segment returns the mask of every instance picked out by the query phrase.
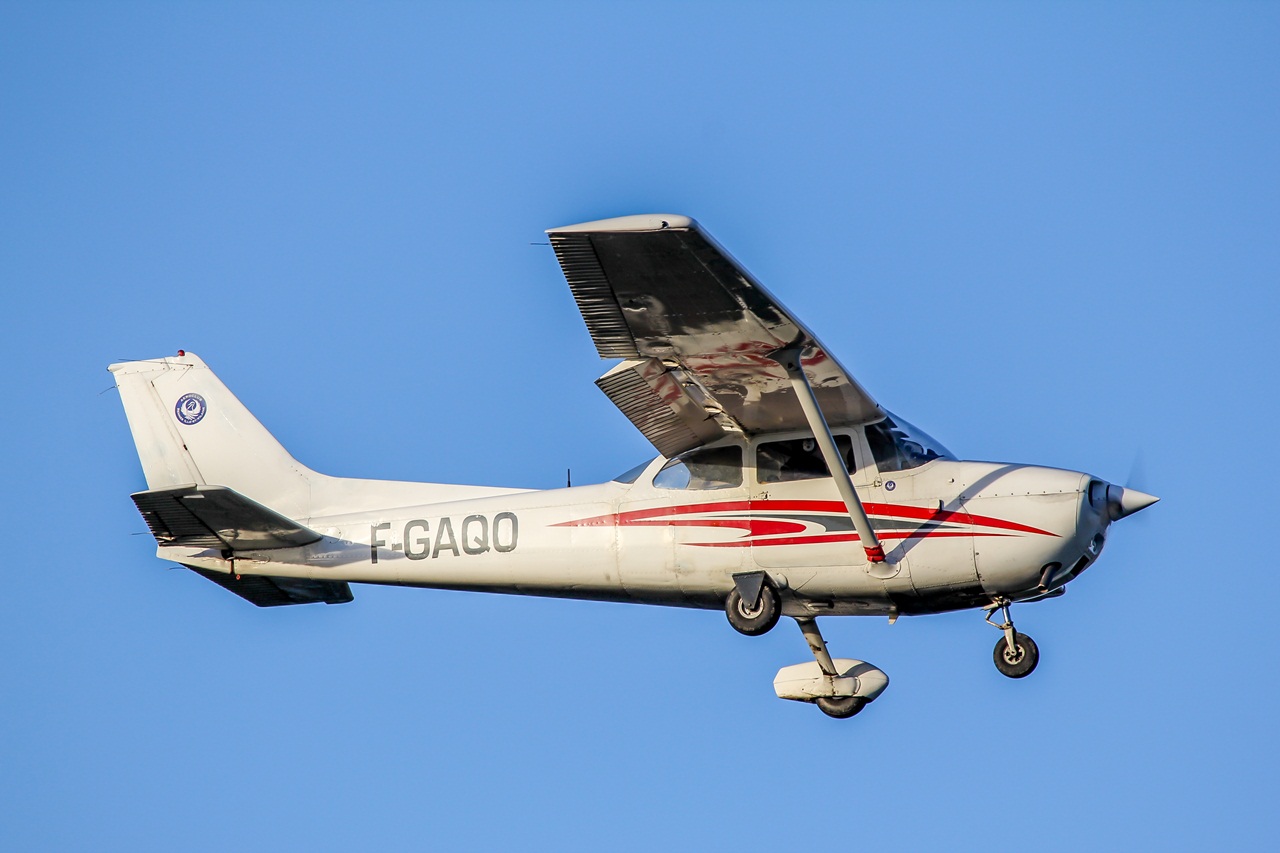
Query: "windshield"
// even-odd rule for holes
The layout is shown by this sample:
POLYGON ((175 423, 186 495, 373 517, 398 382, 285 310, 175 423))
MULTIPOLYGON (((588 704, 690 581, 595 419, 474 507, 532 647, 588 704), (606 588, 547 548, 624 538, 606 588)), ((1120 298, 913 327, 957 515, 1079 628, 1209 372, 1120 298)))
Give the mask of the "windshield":
POLYGON ((900 418, 890 415, 881 421, 866 427, 867 440, 879 472, 901 471, 917 467, 938 458, 953 460, 955 456, 942 445, 926 433, 900 418))

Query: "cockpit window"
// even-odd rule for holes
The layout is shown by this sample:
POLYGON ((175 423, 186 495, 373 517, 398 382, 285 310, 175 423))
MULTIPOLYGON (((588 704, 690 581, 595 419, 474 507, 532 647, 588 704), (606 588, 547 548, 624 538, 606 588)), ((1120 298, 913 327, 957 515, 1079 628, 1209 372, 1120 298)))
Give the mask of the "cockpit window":
POLYGON ((917 467, 938 458, 955 460, 954 455, 927 434, 900 418, 890 416, 877 423, 866 427, 866 435, 871 452, 880 472, 888 472, 906 470, 917 467))
POLYGON ((653 484, 655 488, 667 489, 710 490, 741 487, 743 480, 742 470, 743 460, 741 446, 731 445, 721 447, 696 449, 680 455, 668 461, 654 477, 653 484))
MULTIPOLYGON (((830 473, 815 440, 811 437, 764 443, 758 444, 756 460, 757 481, 762 484, 784 482, 829 477, 830 473)), ((848 471, 852 472, 856 469, 851 438, 845 435, 835 435, 835 443, 848 471)))

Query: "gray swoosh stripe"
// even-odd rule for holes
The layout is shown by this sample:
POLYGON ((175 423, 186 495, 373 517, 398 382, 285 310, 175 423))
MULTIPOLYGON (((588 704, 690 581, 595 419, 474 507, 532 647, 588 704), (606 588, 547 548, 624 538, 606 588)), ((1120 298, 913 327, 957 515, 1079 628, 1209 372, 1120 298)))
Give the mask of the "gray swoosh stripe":
MULTIPOLYGON (((755 517, 763 520, 774 519, 803 521, 821 526, 829 532, 845 532, 854 530, 851 518, 846 515, 814 515, 794 513, 772 513, 755 517)), ((870 521, 874 530, 897 530, 906 529, 915 530, 964 529, 965 525, 942 522, 925 521, 917 523, 910 520, 901 520, 872 517, 870 521)))

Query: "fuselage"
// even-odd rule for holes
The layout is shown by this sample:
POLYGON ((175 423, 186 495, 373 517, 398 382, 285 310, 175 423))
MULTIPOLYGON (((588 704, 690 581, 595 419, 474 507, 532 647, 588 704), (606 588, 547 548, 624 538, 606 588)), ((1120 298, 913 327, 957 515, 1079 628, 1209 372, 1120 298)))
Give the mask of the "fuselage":
POLYGON ((860 430, 840 430, 856 487, 888 556, 884 563, 868 563, 832 478, 793 465, 790 473, 769 460, 774 448, 805 441, 802 435, 722 443, 720 459, 741 459, 740 472, 723 466, 679 472, 680 463, 660 457, 610 483, 543 491, 473 488, 437 501, 438 486, 393 483, 382 496, 377 481, 358 481, 359 506, 342 507, 337 499, 304 522, 325 538, 306 547, 236 554, 234 561, 215 551, 161 547, 161 557, 225 572, 720 609, 738 574, 763 570, 780 592, 785 615, 925 614, 990 604, 997 597, 1016 599, 1048 594, 1079 574, 1099 553, 1109 520, 1089 494, 1094 479, 1082 473, 1042 467, 937 458, 886 471, 860 430))

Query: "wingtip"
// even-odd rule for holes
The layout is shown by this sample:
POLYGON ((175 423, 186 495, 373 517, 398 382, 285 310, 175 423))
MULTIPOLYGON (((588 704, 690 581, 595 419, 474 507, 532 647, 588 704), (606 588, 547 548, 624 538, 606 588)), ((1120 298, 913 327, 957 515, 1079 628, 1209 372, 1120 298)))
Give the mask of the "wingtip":
POLYGON ((547 234, 594 232, 640 232, 659 231, 669 229, 686 229, 696 226, 696 221, 689 217, 676 214, 664 214, 658 213, 623 216, 558 227, 546 230, 547 234))

